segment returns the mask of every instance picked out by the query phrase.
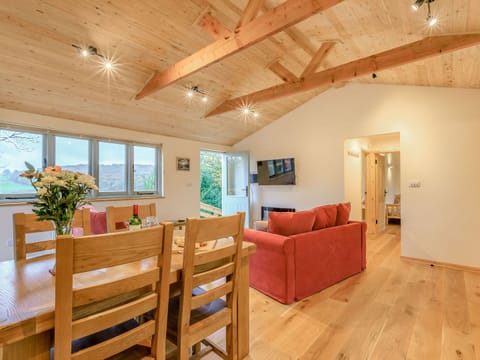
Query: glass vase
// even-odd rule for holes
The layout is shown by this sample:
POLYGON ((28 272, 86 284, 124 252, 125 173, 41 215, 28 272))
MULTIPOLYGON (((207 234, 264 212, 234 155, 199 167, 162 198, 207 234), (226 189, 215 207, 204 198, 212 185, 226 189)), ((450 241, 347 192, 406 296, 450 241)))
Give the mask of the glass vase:
POLYGON ((72 218, 65 221, 54 221, 55 225, 55 229, 56 233, 57 236, 62 235, 70 235, 72 232, 72 226, 73 218, 72 218))
MULTIPOLYGON (((64 235, 70 235, 72 232, 72 228, 73 218, 72 218, 65 221, 55 221, 54 220, 56 237, 64 235)), ((49 271, 52 275, 56 275, 56 264, 55 262, 53 266, 49 271)))

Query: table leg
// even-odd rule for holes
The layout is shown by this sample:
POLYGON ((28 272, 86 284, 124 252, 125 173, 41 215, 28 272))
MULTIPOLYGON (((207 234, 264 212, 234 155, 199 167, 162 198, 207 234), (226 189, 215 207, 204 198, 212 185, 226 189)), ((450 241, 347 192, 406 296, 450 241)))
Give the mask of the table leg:
POLYGON ((250 311, 249 304, 249 256, 242 256, 240 270, 238 294, 238 316, 237 320, 238 324, 238 358, 242 359, 249 354, 249 315, 250 311))

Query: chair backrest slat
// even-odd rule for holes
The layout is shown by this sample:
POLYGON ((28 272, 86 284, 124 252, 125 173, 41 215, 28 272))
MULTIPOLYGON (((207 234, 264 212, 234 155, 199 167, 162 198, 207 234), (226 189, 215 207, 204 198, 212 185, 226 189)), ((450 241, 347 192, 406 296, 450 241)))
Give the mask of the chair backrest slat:
MULTIPOLYGON (((81 360, 102 360, 117 354, 119 349, 127 349, 133 346, 137 343, 137 339, 144 339, 152 336, 155 332, 155 322, 149 321, 140 325, 129 332, 108 340, 102 343, 102 347, 92 347, 85 349, 73 354, 70 359, 81 360)), ((158 356, 157 359, 161 359, 158 356)))
POLYGON ((124 322, 137 316, 144 314, 157 307, 158 296, 155 292, 148 295, 120 306, 109 309, 88 317, 73 321, 72 326, 72 337, 75 339, 83 337, 90 334, 98 332, 108 327, 112 327, 120 322, 124 322))
POLYGON ((159 270, 157 266, 151 270, 127 278, 114 281, 108 283, 74 290, 73 306, 76 307, 90 303, 99 301, 113 297, 123 293, 127 293, 136 289, 148 286, 159 281, 159 270))
POLYGON ((236 244, 232 244, 218 249, 215 251, 211 251, 200 253, 194 258, 194 266, 199 265, 211 263, 216 262, 220 260, 228 258, 232 256, 236 253, 236 244))
POLYGON ((210 283, 218 279, 229 276, 229 275, 233 274, 234 268, 234 264, 235 263, 231 262, 216 268, 197 274, 193 275, 193 280, 192 284, 194 288, 205 284, 210 283))
POLYGON ((134 262, 149 257, 161 254, 162 246, 162 242, 158 240, 159 233, 152 231, 142 232, 142 237, 138 236, 135 231, 125 231, 122 237, 112 237, 110 233, 97 235, 85 236, 81 238, 74 238, 75 249, 74 266, 74 273, 89 271, 98 268, 100 264, 103 267, 109 267, 134 262), (115 254, 112 254, 112 249, 115 249, 115 254), (93 252, 96 256, 91 256, 93 252))

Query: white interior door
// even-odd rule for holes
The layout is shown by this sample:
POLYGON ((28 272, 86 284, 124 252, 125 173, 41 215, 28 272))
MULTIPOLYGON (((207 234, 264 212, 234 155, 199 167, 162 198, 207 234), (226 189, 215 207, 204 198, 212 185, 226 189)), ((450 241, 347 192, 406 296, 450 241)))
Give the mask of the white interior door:
POLYGON ((239 211, 245 212, 245 226, 248 226, 249 222, 249 154, 245 152, 241 152, 237 153, 225 153, 223 157, 223 164, 222 168, 223 173, 222 180, 222 215, 229 215, 234 214, 239 211))

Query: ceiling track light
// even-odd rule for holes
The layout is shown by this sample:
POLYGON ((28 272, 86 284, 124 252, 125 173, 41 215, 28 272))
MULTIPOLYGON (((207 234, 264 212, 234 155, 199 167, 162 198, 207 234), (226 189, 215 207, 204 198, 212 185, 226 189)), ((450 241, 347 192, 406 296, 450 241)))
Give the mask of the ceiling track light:
POLYGON ((418 11, 421 6, 425 3, 427 4, 427 15, 426 20, 429 26, 431 27, 435 25, 437 23, 438 19, 434 16, 432 14, 431 7, 431 3, 435 1, 436 0, 416 0, 411 6, 414 11, 418 11))
POLYGON ((92 46, 84 47, 79 46, 75 44, 72 44, 72 48, 73 47, 78 50, 81 55, 85 58, 89 57, 90 56, 96 56, 100 58, 101 58, 101 62, 104 68, 108 71, 112 69, 113 65, 112 61, 107 58, 103 55, 99 53, 98 54, 97 48, 92 46))
POLYGON ((418 11, 419 8, 423 5, 424 1, 425 0, 416 0, 414 4, 412 4, 412 8, 414 11, 418 11))
POLYGON ((188 99, 192 99, 194 96, 198 96, 203 103, 209 102, 208 101, 208 97, 206 93, 197 86, 189 86, 188 88, 187 86, 186 96, 188 99))
POLYGON ((240 110, 244 117, 247 118, 252 117, 257 118, 259 117, 259 113, 252 108, 252 107, 248 105, 245 105, 241 107, 240 110))

